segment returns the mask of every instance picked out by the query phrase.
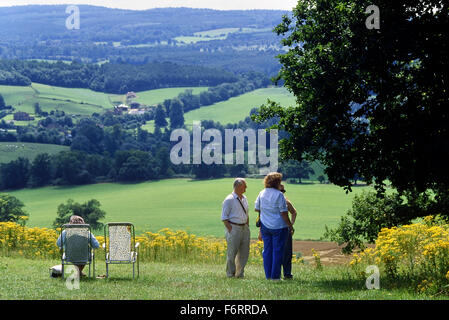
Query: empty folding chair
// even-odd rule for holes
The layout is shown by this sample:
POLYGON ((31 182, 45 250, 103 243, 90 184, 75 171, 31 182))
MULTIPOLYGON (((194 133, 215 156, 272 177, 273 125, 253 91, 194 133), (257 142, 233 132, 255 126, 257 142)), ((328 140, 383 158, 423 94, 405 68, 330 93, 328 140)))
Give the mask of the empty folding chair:
POLYGON ((106 274, 107 279, 109 275, 109 264, 133 264, 133 280, 135 277, 135 265, 137 262, 137 276, 139 276, 139 266, 138 251, 139 243, 135 241, 135 232, 134 225, 131 223, 124 222, 120 223, 108 223, 104 228, 105 243, 102 245, 105 250, 106 274))
POLYGON ((64 265, 89 265, 89 277, 91 277, 91 265, 92 263, 93 275, 95 279, 95 257, 92 245, 92 238, 90 226, 87 224, 64 224, 61 228, 60 244, 61 250, 62 277, 64 280, 64 265))

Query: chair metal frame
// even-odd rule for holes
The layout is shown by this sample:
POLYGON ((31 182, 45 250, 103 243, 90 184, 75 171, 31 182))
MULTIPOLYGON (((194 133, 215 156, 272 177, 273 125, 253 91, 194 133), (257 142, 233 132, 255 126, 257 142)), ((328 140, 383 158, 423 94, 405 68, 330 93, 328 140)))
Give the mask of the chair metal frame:
POLYGON ((65 224, 61 226, 61 247, 60 251, 61 253, 62 275, 62 279, 64 279, 64 265, 89 265, 89 279, 91 276, 91 264, 93 271, 93 278, 95 278, 95 257, 94 250, 92 246, 90 237, 92 236, 91 229, 89 224, 65 224), (87 245, 86 252, 87 260, 73 261, 70 260, 70 257, 67 257, 66 250, 66 244, 68 240, 67 234, 67 230, 64 238, 62 235, 64 230, 69 229, 75 229, 87 228, 89 233, 89 237, 87 240, 87 245))
POLYGON ((133 264, 133 279, 135 279, 135 265, 137 262, 137 278, 140 274, 139 261, 139 257, 138 250, 140 243, 135 241, 135 228, 133 224, 128 222, 112 222, 105 224, 104 229, 104 239, 103 248, 105 252, 106 274, 106 278, 110 277, 109 276, 109 264, 133 264), (110 260, 110 245, 111 245, 110 241, 109 226, 125 226, 131 229, 130 236, 131 234, 130 253, 130 258, 127 260, 110 260))

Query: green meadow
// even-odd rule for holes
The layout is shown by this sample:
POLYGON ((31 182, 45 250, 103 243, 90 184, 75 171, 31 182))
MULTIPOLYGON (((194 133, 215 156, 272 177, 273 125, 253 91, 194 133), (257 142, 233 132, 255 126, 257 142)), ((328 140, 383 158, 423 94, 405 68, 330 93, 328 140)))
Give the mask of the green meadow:
MULTIPOLYGON (((4 98, 7 105, 12 105, 16 110, 34 114, 34 104, 38 102, 42 110, 48 112, 52 110, 61 110, 68 114, 76 114, 89 116, 96 112, 101 113, 117 104, 126 103, 126 96, 117 94, 108 94, 87 89, 73 88, 65 88, 34 83, 30 86, 10 86, 0 85, 0 93, 4 98)), ((169 88, 159 89, 137 92, 137 98, 132 100, 145 105, 152 105, 163 102, 166 99, 174 98, 187 89, 193 89, 193 94, 197 94, 208 89, 208 87, 179 87, 177 88, 169 88)), ((4 119, 9 120, 13 120, 11 114, 4 119)), ((29 122, 24 122, 25 126, 29 122)))
MULTIPOLYGON (((229 178, 214 180, 171 179, 133 184, 108 183, 74 187, 47 187, 36 189, 26 189, 8 192, 22 201, 26 205, 25 209, 30 215, 27 226, 50 227, 56 216, 58 204, 64 203, 70 198, 77 202, 85 202, 94 198, 99 200, 106 215, 104 222, 127 221, 134 223, 138 234, 148 231, 156 232, 166 227, 176 230, 185 230, 197 235, 205 236, 224 237, 224 230, 221 221, 221 206, 224 199, 232 190, 233 179, 229 178)), ((354 188, 354 193, 346 195, 343 189, 331 184, 310 184, 286 184, 286 195, 293 202, 299 213, 296 225, 295 239, 308 240, 306 239, 319 240, 325 230, 325 225, 335 226, 343 214, 350 208, 353 195, 369 188, 363 187, 354 188)), ((246 194, 249 203, 252 238, 257 238, 257 230, 255 226, 256 214, 254 210, 254 202, 258 194, 263 188, 263 179, 247 179, 248 188, 246 194)))
POLYGON ((222 124, 237 123, 249 116, 251 109, 260 107, 263 104, 267 102, 267 99, 278 102, 283 106, 291 106, 295 104, 295 99, 293 95, 284 88, 274 87, 260 89, 235 97, 229 99, 229 100, 213 104, 213 105, 203 107, 191 111, 184 114, 186 127, 191 127, 193 122, 193 121, 212 120, 219 122, 222 124))
POLYGON ((266 32, 270 32, 272 28, 259 28, 261 29, 255 28, 218 28, 220 29, 215 29, 204 31, 202 31, 194 33, 195 36, 200 37, 219 37, 225 35, 227 36, 228 34, 235 33, 249 33, 266 32))
POLYGON ((197 32, 192 36, 180 36, 173 39, 177 41, 185 44, 189 44, 196 43, 202 41, 221 40, 225 40, 229 34, 236 33, 249 33, 266 32, 270 32, 273 30, 270 28, 259 28, 261 29, 253 28, 218 28, 220 29, 215 29, 197 32))
POLYGON ((47 153, 51 155, 58 153, 62 151, 66 151, 70 150, 70 147, 57 145, 45 144, 34 143, 18 142, 0 142, 0 164, 9 162, 15 160, 20 157, 26 158, 32 161, 38 154, 43 153, 47 153))
POLYGON ((0 86, 0 92, 3 96, 7 105, 12 105, 16 110, 34 114, 34 104, 38 103, 43 111, 49 112, 52 110, 60 110, 70 114, 90 115, 95 112, 102 112, 113 105, 106 94, 97 92, 87 89, 66 88, 50 86, 41 84, 34 83, 29 87, 19 86, 0 86))
MULTIPOLYGON (((237 123, 245 119, 253 108, 258 108, 267 102, 267 99, 278 102, 283 106, 291 106, 295 105, 295 99, 293 95, 284 88, 276 87, 259 89, 231 98, 227 101, 219 102, 209 106, 205 106, 188 112, 184 114, 185 124, 188 129, 192 129, 193 121, 213 120, 222 124, 237 123)), ((142 128, 150 132, 154 132, 155 125, 153 120, 148 122, 142 128)))
POLYGON ((207 91, 208 87, 179 87, 175 88, 170 88, 158 89, 140 92, 136 92, 137 98, 132 100, 145 105, 154 105, 160 103, 162 103, 165 99, 169 99, 177 97, 181 93, 188 89, 194 90, 192 94, 197 95, 204 91, 207 91))
MULTIPOLYGON (((69 114, 83 115, 88 116, 96 112, 101 113, 117 104, 126 103, 126 95, 100 93, 87 89, 63 88, 34 83, 30 86, 8 86, 0 85, 0 92, 4 98, 7 105, 11 105, 18 111, 22 111, 34 115, 34 104, 38 103, 43 111, 61 110, 69 114)), ((259 107, 269 99, 278 102, 284 106, 290 106, 295 104, 295 98, 284 88, 273 87, 256 90, 231 99, 185 113, 184 117, 187 128, 191 128, 193 121, 212 120, 225 124, 232 123, 237 123, 249 115, 251 109, 259 107)), ((195 96, 209 88, 207 87, 181 87, 150 90, 136 93, 137 98, 132 100, 145 105, 154 105, 162 102, 166 99, 174 98, 187 89, 192 89, 195 96)), ((151 132, 154 132, 154 121, 149 121, 143 128, 151 132)), ((23 121, 15 121, 16 125, 36 124, 39 118, 31 122, 23 121)), ((13 115, 7 115, 4 120, 13 120, 13 115)))

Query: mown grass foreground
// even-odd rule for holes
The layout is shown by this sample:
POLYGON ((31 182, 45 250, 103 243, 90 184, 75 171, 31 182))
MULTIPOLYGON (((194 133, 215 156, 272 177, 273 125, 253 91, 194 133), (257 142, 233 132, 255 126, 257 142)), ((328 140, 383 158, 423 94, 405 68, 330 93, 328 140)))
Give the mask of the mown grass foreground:
MULTIPOLYGON (((140 278, 133 280, 131 265, 113 265, 110 269, 110 279, 82 279, 78 290, 69 290, 62 278, 50 278, 48 268, 61 262, 57 260, 31 260, 22 258, 0 257, 0 270, 2 275, 0 283, 0 299, 37 300, 87 300, 224 300, 306 300, 310 299, 331 300, 339 299, 343 300, 432 299, 448 299, 443 296, 432 296, 414 292, 407 288, 407 284, 399 282, 393 283, 385 281, 380 277, 380 290, 366 290, 365 277, 352 273, 347 266, 325 267, 320 271, 312 265, 293 265, 294 280, 276 282, 265 280, 262 265, 247 265, 244 279, 230 279, 226 277, 225 265, 219 264, 148 263, 140 263, 140 278)), ((96 264, 96 275, 105 275, 105 264, 98 258, 96 264)))

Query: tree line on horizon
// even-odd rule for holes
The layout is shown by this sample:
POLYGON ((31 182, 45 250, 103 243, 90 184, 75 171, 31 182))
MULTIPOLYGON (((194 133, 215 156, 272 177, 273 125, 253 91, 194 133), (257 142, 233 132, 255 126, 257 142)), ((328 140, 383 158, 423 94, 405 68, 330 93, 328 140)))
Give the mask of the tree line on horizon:
POLYGON ((185 87, 208 86, 213 87, 223 83, 233 83, 239 80, 238 76, 220 69, 191 65, 181 65, 169 62, 152 62, 137 66, 123 63, 88 64, 75 60, 69 63, 59 61, 55 62, 10 60, 0 60, 0 85, 29 86, 33 82, 49 85, 71 88, 84 88, 99 92, 118 94, 124 94, 130 91, 145 91, 155 89, 174 87, 185 87))
MULTIPOLYGON (((0 190, 17 189, 29 187, 39 187, 47 185, 81 185, 102 182, 133 182, 162 179, 174 176, 187 176, 199 179, 220 178, 227 176, 244 176, 258 172, 258 166, 245 164, 239 165, 173 165, 170 160, 170 151, 175 142, 170 142, 171 127, 157 128, 155 132, 151 133, 138 127, 134 129, 125 129, 123 124, 118 122, 106 127, 102 124, 115 118, 110 115, 98 115, 97 117, 85 118, 78 122, 71 132, 73 136, 70 151, 63 151, 53 155, 41 154, 31 161, 25 158, 20 158, 0 165, 0 190)), ((285 178, 300 179, 305 178, 314 173, 309 164, 290 161, 280 165, 280 171, 284 173, 285 178)), ((277 120, 260 125, 253 122, 248 117, 238 124, 229 124, 225 126, 213 121, 202 121, 203 129, 214 128, 225 134, 225 129, 250 128, 257 130, 266 127, 277 120)), ((269 138, 267 138, 267 149, 269 149, 269 138)))

